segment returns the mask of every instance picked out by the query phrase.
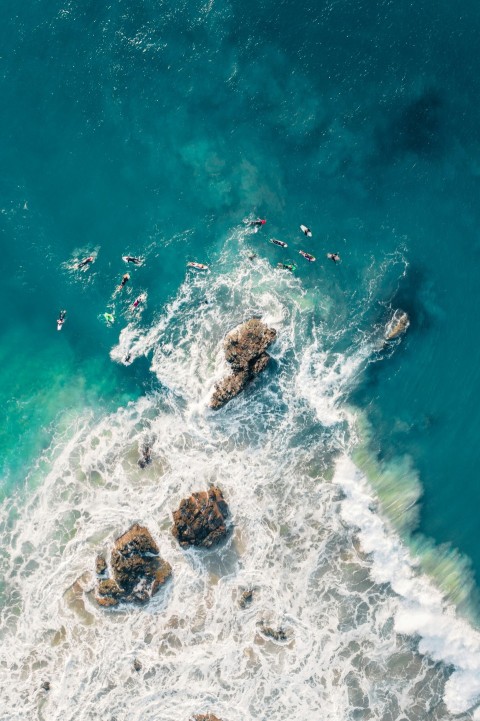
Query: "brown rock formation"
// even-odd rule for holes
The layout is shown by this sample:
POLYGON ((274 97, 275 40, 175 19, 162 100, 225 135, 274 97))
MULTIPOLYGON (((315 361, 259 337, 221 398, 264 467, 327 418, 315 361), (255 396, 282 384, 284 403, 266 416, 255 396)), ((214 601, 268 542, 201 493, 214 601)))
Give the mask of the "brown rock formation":
POLYGON ((247 384, 251 380, 267 366, 270 356, 265 352, 276 336, 276 331, 270 328, 258 319, 250 319, 233 330, 225 337, 224 344, 225 356, 232 369, 232 373, 216 384, 210 403, 211 408, 218 409, 242 391, 247 384))
POLYGON ((96 559, 96 571, 97 575, 101 576, 102 575, 106 572, 107 568, 106 560, 105 559, 102 555, 98 555, 96 559))
POLYGON ((221 721, 221 719, 220 719, 213 714, 209 713, 207 714, 197 714, 192 717, 194 721, 221 721))
POLYGON ((111 555, 111 566, 113 574, 113 578, 101 580, 98 584, 96 591, 96 601, 103 606, 113 606, 123 601, 144 603, 150 599, 165 582, 171 574, 171 565, 159 557, 159 550, 148 529, 136 524, 116 540, 111 555))
POLYGON ((182 547, 194 546, 209 547, 217 543, 227 535, 225 519, 228 514, 228 508, 221 491, 218 487, 212 487, 207 491, 197 492, 192 494, 189 498, 182 500, 178 509, 173 514, 174 524, 172 532, 182 547))

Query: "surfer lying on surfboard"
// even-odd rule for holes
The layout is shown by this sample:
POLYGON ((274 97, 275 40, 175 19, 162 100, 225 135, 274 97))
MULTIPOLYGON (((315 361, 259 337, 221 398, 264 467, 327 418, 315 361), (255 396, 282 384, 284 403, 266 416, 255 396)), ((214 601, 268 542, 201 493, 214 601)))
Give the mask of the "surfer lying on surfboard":
POLYGON ((187 266, 198 270, 208 270, 208 265, 195 262, 187 262, 187 266))
POLYGON ((117 289, 119 291, 123 288, 126 283, 130 280, 130 275, 127 273, 123 275, 121 282, 117 289))
POLYGON ((336 253, 327 253, 327 258, 332 260, 335 263, 337 263, 341 261, 340 256, 339 254, 335 252, 336 253))
POLYGON ((306 226, 304 225, 300 225, 300 228, 304 234, 308 237, 312 237, 312 233, 310 229, 306 226))
POLYGON ((252 227, 260 227, 266 224, 266 219, 262 219, 256 218, 258 219, 249 220, 251 219, 245 219, 243 222, 247 225, 248 225, 252 227))
POLYGON ((143 261, 142 258, 140 258, 132 256, 126 255, 128 256, 122 256, 122 259, 127 263, 132 263, 135 265, 142 265, 143 261))
POLYGON ((81 269, 87 267, 92 263, 94 262, 94 256, 89 256, 80 261, 77 265, 77 269, 81 269))
POLYGON ((145 302, 147 295, 146 297, 146 293, 142 293, 142 294, 138 296, 135 300, 132 305, 132 309, 134 309, 138 307, 139 305, 140 304, 145 302))
POLYGON ((283 241, 272 238, 270 241, 271 243, 284 248, 288 247, 287 243, 286 243, 283 241))
POLYGON ((314 262, 316 259, 314 256, 302 250, 300 250, 299 253, 301 255, 308 261, 310 262, 314 262))
POLYGON ((65 321, 65 319, 67 311, 65 310, 61 310, 59 314, 59 316, 57 320, 57 329, 59 332, 62 328, 65 321))
POLYGON ((282 263, 278 263, 277 266, 277 268, 288 270, 293 273, 296 269, 296 265, 294 263, 286 264, 282 263))

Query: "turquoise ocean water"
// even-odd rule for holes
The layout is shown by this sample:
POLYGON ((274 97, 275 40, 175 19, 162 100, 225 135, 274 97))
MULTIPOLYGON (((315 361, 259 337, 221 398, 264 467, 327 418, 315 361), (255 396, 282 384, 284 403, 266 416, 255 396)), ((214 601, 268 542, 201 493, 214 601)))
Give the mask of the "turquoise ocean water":
POLYGON ((15 679, 0 718, 169 719, 211 709, 226 719, 316 718, 321 706, 328 719, 473 719, 480 694, 479 606, 480 553, 477 540, 479 389, 476 291, 480 267, 480 206, 479 62, 476 52, 480 15, 477 4, 364 2, 293 3, 163 2, 2 4, 0 234, 2 257, 0 403, 5 412, 0 430, 2 567, 3 683, 15 679), (137 519, 147 522, 180 569, 172 591, 149 609, 108 616, 97 609, 70 590, 103 543, 137 519), (249 315, 260 314, 279 331, 273 366, 248 394, 214 416, 205 408, 208 391, 221 371, 220 341, 224 333, 249 315), (168 512, 183 495, 220 477, 234 510, 236 552, 185 561, 168 536, 168 512), (266 583, 247 643, 237 625, 236 587, 266 583), (261 611, 292 628, 292 646, 271 649, 251 640, 261 611), (379 344, 387 318, 397 306, 409 312, 411 325, 403 340, 382 351, 379 344), (147 433, 153 439, 159 464, 142 476, 136 465, 138 446, 147 433), (142 656, 146 674, 132 679, 118 659, 142 656), (263 522, 239 494, 250 478, 263 522), (266 228, 251 234, 241 220, 258 216, 267 218, 266 228), (210 264, 210 275, 201 276, 185 270, 189 259, 210 264), (459 624, 452 639, 442 627, 440 610, 459 624), (93 253, 96 261, 85 271, 75 270, 75 261, 93 253), (296 261, 295 276, 276 269, 277 261, 296 261), (143 266, 126 268, 124 254, 143 256, 143 266), (37 692, 46 675, 55 687, 48 697, 37 692), (141 291, 148 295, 141 313, 130 308, 141 291), (68 311, 61 334, 54 323, 61 307, 68 311), (132 278, 120 294, 114 291, 127 269, 132 278), (309 265, 297 254, 302 247, 318 258, 309 265), (197 598, 199 616, 189 616, 188 597, 197 598), (317 610, 309 595, 297 598, 299 585, 322 602, 317 610), (286 251, 267 243, 272 236, 289 243, 286 251), (343 262, 336 266, 324 256, 338 250, 343 262), (301 222, 313 228, 308 242, 298 230, 301 222), (103 312, 114 312, 115 324, 106 326, 103 312), (271 549, 266 559, 255 543, 271 549))

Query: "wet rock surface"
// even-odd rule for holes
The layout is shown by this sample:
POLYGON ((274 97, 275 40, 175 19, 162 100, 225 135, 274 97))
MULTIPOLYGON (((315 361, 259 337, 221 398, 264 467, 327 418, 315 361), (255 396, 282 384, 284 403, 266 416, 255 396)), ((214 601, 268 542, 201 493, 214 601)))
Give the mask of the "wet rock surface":
POLYGON ((222 540, 228 533, 225 520, 228 515, 228 508, 221 491, 218 487, 212 487, 207 491, 197 492, 192 494, 189 498, 182 500, 178 509, 173 514, 174 525, 172 529, 172 533, 182 547, 195 546, 208 548, 222 540))
POLYGON ((276 628, 266 625, 264 621, 260 621, 257 625, 258 625, 260 631, 265 637, 270 638, 275 641, 285 642, 288 638, 286 631, 280 627, 276 628))
POLYGON ((143 469, 152 462, 151 446, 148 442, 144 442, 140 450, 140 456, 138 462, 139 467, 143 469))
POLYGON ((112 571, 112 577, 100 580, 96 589, 96 599, 99 604, 106 607, 117 605, 120 601, 144 603, 152 597, 171 575, 171 565, 159 557, 159 549, 147 528, 135 524, 124 534, 117 539, 112 550, 110 564, 112 571))
POLYGON ((240 608, 244 609, 251 604, 253 600, 254 590, 252 589, 248 589, 244 591, 243 591, 241 595, 239 600, 239 604, 240 608))
POLYGON ((218 717, 213 714, 209 713, 207 714, 197 714, 192 717, 193 721, 222 721, 218 717))
POLYGON ((98 555, 96 559, 95 565, 96 569, 96 574, 100 576, 104 574, 106 572, 107 568, 107 564, 105 559, 102 555, 98 555))
POLYGON ((224 340, 224 347, 225 357, 233 372, 216 384, 210 403, 211 408, 218 409, 241 392, 252 379, 266 368, 270 359, 266 350, 276 337, 276 332, 258 319, 250 319, 227 334, 224 340))

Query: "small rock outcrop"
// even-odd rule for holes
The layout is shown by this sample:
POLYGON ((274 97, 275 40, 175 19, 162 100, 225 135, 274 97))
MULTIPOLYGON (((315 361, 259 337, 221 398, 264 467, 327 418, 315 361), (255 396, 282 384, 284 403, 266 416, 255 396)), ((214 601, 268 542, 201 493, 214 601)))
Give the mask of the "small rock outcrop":
POLYGON ((266 350, 276 337, 276 332, 258 319, 250 319, 227 334, 224 340, 224 346, 225 358, 232 368, 232 373, 216 384, 210 403, 211 408, 218 409, 242 391, 248 383, 266 367, 270 359, 266 350))
POLYGON ((96 569, 96 573, 98 576, 102 576, 107 570, 107 564, 105 559, 102 555, 98 555, 96 559, 95 565, 96 569))
POLYGON ((404 310, 397 309, 394 313, 385 330, 385 340, 387 341, 395 339, 406 331, 410 324, 409 316, 404 310))
POLYGON ((264 621, 260 621, 257 625, 259 629, 264 636, 272 639, 275 641, 286 641, 288 638, 287 634, 283 628, 275 628, 266 625, 264 621))
POLYGON ((228 508, 221 491, 218 487, 212 487, 207 491, 197 492, 192 494, 189 498, 182 500, 178 509, 173 514, 174 525, 172 529, 173 534, 182 547, 195 546, 208 548, 222 540, 228 533, 225 520, 228 515, 228 508))
POLYGON ((138 466, 143 469, 152 462, 151 450, 151 446, 148 442, 144 442, 140 450, 140 456, 138 460, 138 466))
POLYGON ((240 609, 244 609, 251 604, 253 600, 254 590, 252 589, 248 589, 244 591, 243 591, 240 597, 239 603, 240 609))
POLYGON ((207 714, 197 714, 192 717, 193 721, 222 721, 218 717, 213 714, 209 713, 207 714))
POLYGON ((99 581, 96 590, 96 599, 99 604, 107 607, 116 605, 121 601, 144 603, 152 597, 171 575, 171 565, 159 557, 159 549, 147 528, 135 524, 124 534, 116 540, 111 555, 110 564, 112 571, 112 578, 107 578, 99 581))

